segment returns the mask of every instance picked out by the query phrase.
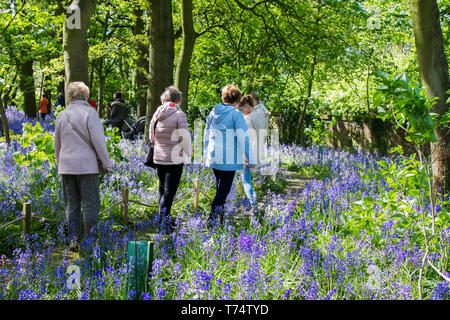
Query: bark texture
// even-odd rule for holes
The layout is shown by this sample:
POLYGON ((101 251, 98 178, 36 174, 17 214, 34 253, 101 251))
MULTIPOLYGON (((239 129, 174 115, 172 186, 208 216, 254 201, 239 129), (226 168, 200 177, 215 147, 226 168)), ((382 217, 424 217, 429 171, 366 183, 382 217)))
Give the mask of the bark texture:
POLYGON ((150 3, 150 13, 151 19, 149 27, 150 47, 149 78, 147 97, 146 124, 144 138, 148 142, 149 123, 158 106, 161 104, 160 97, 165 88, 173 84, 174 47, 173 23, 172 14, 172 0, 152 0, 150 3))
POLYGON ((63 44, 65 71, 65 80, 66 88, 69 83, 76 81, 81 81, 88 85, 89 85, 89 75, 88 68, 89 64, 88 53, 89 47, 88 45, 87 32, 90 20, 96 6, 96 0, 73 0, 69 8, 73 8, 71 13, 66 13, 63 29, 63 44), (74 17, 79 14, 79 20, 74 17), (77 20, 80 25, 76 25, 77 20))
MULTIPOLYGON (((430 97, 438 97, 439 99, 432 109, 432 112, 441 115, 445 113, 449 110, 449 106, 446 102, 448 98, 446 92, 450 87, 450 83, 448 71, 448 64, 444 49, 443 36, 439 16, 439 9, 435 0, 411 0, 411 11, 415 34, 415 40, 418 62, 423 85, 427 87, 427 95, 430 97)), ((431 144, 432 166, 433 173, 434 189, 437 191, 449 192, 450 188, 450 136, 448 128, 442 127, 438 127, 435 131, 438 142, 431 144)))

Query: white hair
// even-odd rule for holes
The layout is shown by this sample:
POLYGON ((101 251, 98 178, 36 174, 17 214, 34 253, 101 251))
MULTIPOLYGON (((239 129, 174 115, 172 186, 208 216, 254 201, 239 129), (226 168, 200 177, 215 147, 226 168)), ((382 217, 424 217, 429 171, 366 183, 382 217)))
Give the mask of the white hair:
POLYGON ((67 90, 68 101, 78 100, 82 100, 86 101, 89 97, 89 89, 84 82, 79 81, 77 82, 72 82, 68 85, 67 90))
POLYGON ((182 94, 181 93, 179 89, 174 86, 170 86, 165 89, 165 90, 161 95, 160 97, 161 101, 163 104, 170 101, 171 102, 176 103, 181 101, 182 94))

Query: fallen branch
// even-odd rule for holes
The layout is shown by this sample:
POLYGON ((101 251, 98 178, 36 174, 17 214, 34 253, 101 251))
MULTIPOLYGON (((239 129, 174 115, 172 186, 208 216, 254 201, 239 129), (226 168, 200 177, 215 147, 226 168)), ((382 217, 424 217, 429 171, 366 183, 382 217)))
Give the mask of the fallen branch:
POLYGON ((433 265, 429 259, 427 259, 428 264, 442 277, 448 282, 450 282, 450 278, 441 273, 438 269, 438 268, 433 265))

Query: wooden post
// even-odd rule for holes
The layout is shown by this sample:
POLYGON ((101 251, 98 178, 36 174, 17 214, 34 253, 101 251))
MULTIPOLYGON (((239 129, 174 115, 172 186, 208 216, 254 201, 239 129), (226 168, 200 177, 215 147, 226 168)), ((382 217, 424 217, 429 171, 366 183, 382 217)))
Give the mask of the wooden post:
POLYGON ((27 202, 23 204, 23 235, 29 235, 30 233, 31 212, 31 202, 27 202))
POLYGON ((122 216, 124 224, 128 224, 128 201, 129 191, 128 187, 122 189, 122 202, 123 200, 122 209, 122 216))
POLYGON ((236 200, 238 200, 242 195, 244 193, 242 181, 239 178, 239 182, 237 183, 236 190, 236 200))
POLYGON ((193 209, 194 211, 198 209, 199 201, 199 200, 200 180, 197 178, 195 178, 193 184, 193 209))

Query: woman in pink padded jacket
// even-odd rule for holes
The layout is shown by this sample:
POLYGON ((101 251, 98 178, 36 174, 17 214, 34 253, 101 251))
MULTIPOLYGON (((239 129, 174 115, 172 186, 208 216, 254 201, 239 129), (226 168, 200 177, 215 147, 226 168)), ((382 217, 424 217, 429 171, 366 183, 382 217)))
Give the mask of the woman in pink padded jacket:
POLYGON ((159 192, 158 196, 159 210, 159 220, 162 230, 172 233, 175 228, 175 223, 170 213, 172 205, 181 177, 183 169, 183 165, 190 163, 192 152, 191 136, 189 132, 186 114, 180 109, 181 97, 181 93, 175 86, 170 86, 161 94, 161 101, 162 105, 155 111, 150 123, 150 140, 154 146, 154 160, 159 181, 159 192))

